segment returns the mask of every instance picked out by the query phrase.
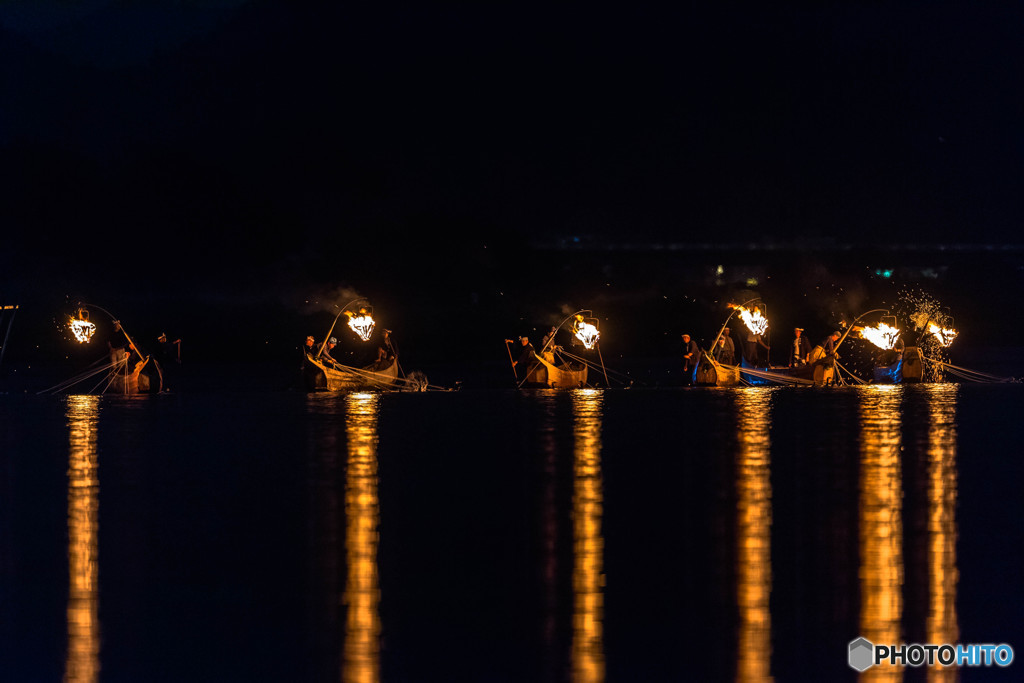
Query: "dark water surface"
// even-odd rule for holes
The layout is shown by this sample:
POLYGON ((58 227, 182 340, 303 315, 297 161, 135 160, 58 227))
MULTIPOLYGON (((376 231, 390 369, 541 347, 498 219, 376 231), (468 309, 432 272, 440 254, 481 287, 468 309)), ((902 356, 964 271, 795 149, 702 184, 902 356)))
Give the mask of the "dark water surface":
MULTIPOLYGON (((831 389, 711 389, 319 395, 294 392, 177 394, 134 398, 0 396, 0 681, 586 681, 853 680, 845 646, 860 635, 874 642, 1007 643, 1024 652, 1022 568, 1023 386, 939 385, 831 389)), ((1007 669, 946 669, 947 680, 1018 680, 1024 659, 1007 669)), ((870 671, 872 678, 925 681, 927 671, 870 671)))

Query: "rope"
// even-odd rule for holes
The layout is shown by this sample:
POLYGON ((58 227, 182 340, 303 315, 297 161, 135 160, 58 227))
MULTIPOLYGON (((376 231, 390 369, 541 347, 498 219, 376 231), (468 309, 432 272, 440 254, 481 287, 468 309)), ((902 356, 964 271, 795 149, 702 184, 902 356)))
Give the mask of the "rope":
POLYGON ((570 353, 563 350, 558 355, 586 365, 588 368, 605 372, 606 376, 609 374, 613 376, 624 384, 633 380, 627 375, 606 369, 603 365, 598 365, 582 357, 570 353))
MULTIPOLYGON (((116 372, 111 372, 106 378, 106 384, 100 393, 105 394, 109 387, 112 383, 116 375, 116 372)), ((96 391, 97 387, 105 381, 102 377, 101 380, 90 390, 90 394, 96 391)))
MULTIPOLYGON (((596 364, 584 358, 562 351, 555 351, 556 355, 562 362, 567 364, 569 360, 586 366, 589 370, 600 371, 604 374, 606 380, 606 384, 610 385, 608 378, 608 371, 601 365, 596 364)), ((594 386, 588 383, 588 387, 594 386)))
POLYGON ((336 364, 332 369, 338 370, 349 373, 378 384, 385 386, 397 383, 412 383, 403 378, 395 377, 386 374, 353 367, 340 364, 336 364))
POLYGON ((393 377, 384 373, 377 372, 336 363, 333 369, 352 374, 363 379, 381 386, 385 387, 397 384, 407 389, 424 387, 425 390, 442 391, 450 391, 448 388, 430 384, 422 385, 417 381, 408 379, 404 377, 393 377))
POLYGON ((799 385, 814 385, 813 380, 806 379, 783 374, 749 368, 741 368, 741 381, 747 381, 742 378, 743 374, 764 379, 782 384, 799 385))
MULTIPOLYGON (((128 364, 132 354, 128 354, 122 361, 115 363, 115 365, 123 365, 124 374, 122 375, 124 378, 124 394, 128 395, 128 383, 127 379, 129 375, 128 370, 128 364)), ((114 380, 114 379, 120 375, 115 371, 110 373, 106 384, 101 393, 105 394, 114 380)))
POLYGON ((58 384, 50 388, 37 392, 37 394, 57 393, 76 385, 96 375, 112 369, 120 363, 114 362, 109 362, 94 369, 93 369, 58 384))
POLYGON ((858 384, 867 384, 867 381, 862 379, 847 369, 847 368, 837 361, 836 364, 839 369, 847 374, 852 379, 858 384))
POLYGON ((952 374, 966 380, 980 383, 1008 383, 1018 381, 1014 378, 997 376, 990 374, 972 370, 940 361, 938 361, 928 358, 924 358, 925 361, 939 366, 940 371, 947 371, 952 374))

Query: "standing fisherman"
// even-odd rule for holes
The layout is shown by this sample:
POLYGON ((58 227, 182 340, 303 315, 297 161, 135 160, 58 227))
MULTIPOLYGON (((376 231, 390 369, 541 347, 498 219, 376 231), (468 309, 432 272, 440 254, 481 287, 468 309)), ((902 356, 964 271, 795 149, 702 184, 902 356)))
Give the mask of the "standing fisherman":
POLYGON ((720 363, 726 365, 731 365, 735 364, 735 345, 731 337, 729 328, 725 327, 722 334, 719 338, 717 348, 714 350, 715 360, 720 363))
POLYGON ((791 345, 791 355, 789 367, 799 367, 807 364, 811 351, 810 344, 806 337, 802 336, 803 328, 794 328, 794 338, 791 345))
MULTIPOLYGON (((526 380, 527 375, 533 364, 532 362, 535 357, 535 350, 527 336, 521 336, 519 340, 521 344, 521 350, 518 359, 512 361, 513 368, 516 374, 517 381, 521 383, 526 380)), ((506 345, 512 344, 513 340, 507 339, 506 345)), ((509 351, 511 358, 511 348, 509 351)))
POLYGON ((694 375, 699 359, 700 353, 699 348, 696 343, 691 338, 689 334, 683 334, 682 338, 684 346, 683 364, 684 376, 684 385, 688 386, 693 385, 694 375))

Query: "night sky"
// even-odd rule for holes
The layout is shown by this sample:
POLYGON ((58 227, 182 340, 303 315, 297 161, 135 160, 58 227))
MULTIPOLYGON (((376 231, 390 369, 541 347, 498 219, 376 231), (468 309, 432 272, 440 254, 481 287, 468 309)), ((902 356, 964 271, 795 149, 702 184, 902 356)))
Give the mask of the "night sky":
MULTIPOLYGON (((1022 212, 1024 5, 928 2, 681 3, 658 9, 635 3, 542 7, 521 3, 344 3, 219 0, 170 2, 19 0, 0 7, 0 158, 3 168, 0 297, 38 309, 36 325, 79 299, 97 302, 154 329, 163 325, 220 350, 240 340, 290 346, 311 327, 318 331, 336 301, 354 293, 369 296, 390 324, 416 343, 450 349, 527 331, 538 311, 659 300, 683 301, 664 315, 718 314, 722 293, 701 287, 700 269, 715 261, 757 269, 759 249, 795 251, 798 272, 828 262, 825 276, 789 282, 788 295, 802 286, 864 287, 879 259, 837 264, 827 251, 841 244, 872 252, 890 245, 1016 245, 1022 212), (447 311, 467 318, 458 337, 437 341, 429 316, 447 311), (240 328, 238 317, 273 313, 275 330, 240 328), (745 252, 682 250, 679 245, 743 245, 745 252), (676 244, 672 258, 657 250, 646 265, 635 249, 676 244), (551 250, 564 244, 591 246, 602 253, 551 250)), ((1020 250, 997 264, 1008 273, 995 297, 1018 298, 1020 250)), ((833 309, 812 311, 823 332, 833 309)), ((665 324, 651 333, 679 336, 665 324)))

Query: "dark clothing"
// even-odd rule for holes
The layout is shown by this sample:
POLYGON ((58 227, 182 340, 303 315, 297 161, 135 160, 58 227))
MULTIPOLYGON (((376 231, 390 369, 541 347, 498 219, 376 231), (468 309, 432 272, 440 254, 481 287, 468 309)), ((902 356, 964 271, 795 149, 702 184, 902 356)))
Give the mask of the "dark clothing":
POLYGON ((515 365, 516 374, 519 381, 525 380, 528 372, 538 362, 535 358, 535 348, 529 343, 521 347, 521 353, 515 365))
POLYGON ((180 339, 173 342, 167 341, 165 336, 158 340, 154 359, 157 363, 162 381, 162 390, 169 391, 172 387, 178 389, 179 369, 181 363, 180 354, 180 339))
POLYGON ((122 349, 129 353, 132 351, 129 338, 122 328, 118 326, 113 331, 108 342, 109 347, 111 350, 122 349))
POLYGON ((820 344, 823 349, 827 355, 834 355, 836 351, 836 340, 833 340, 831 335, 820 344))
POLYGON ((695 341, 692 340, 684 345, 684 356, 683 360, 684 364, 684 370, 691 371, 695 368, 699 360, 699 348, 695 341))
POLYGON ((735 364, 735 344, 729 335, 723 335, 720 342, 715 350, 715 360, 722 364, 729 365, 735 364))
POLYGON ((765 340, 765 334, 758 335, 748 330, 745 335, 742 348, 744 358, 752 367, 763 367, 767 366, 769 348, 765 340))
POLYGON ((158 341, 158 361, 165 365, 174 364, 180 364, 180 359, 178 345, 181 342, 158 341))
POLYGON ((754 367, 763 367, 767 366, 767 355, 768 347, 764 340, 764 336, 749 333, 743 343, 743 353, 744 357, 749 364, 754 367))
POLYGON ((336 360, 331 356, 330 351, 330 344, 326 344, 323 348, 320 354, 319 359, 321 363, 328 366, 332 366, 338 364, 336 360))
POLYGON ((766 326, 764 333, 757 336, 757 342, 758 346, 757 353, 758 353, 759 365, 763 367, 770 367, 770 346, 767 341, 768 339, 769 331, 766 326))
POLYGON ((683 365, 684 375, 683 377, 684 385, 690 386, 693 382, 695 370, 700 358, 700 350, 696 343, 692 339, 688 342, 684 343, 684 350, 683 365))
POLYGON ((397 350, 391 339, 390 334, 385 334, 381 344, 378 348, 377 358, 377 362, 381 362, 395 358, 398 356, 397 350))
POLYGON ((748 329, 743 336, 742 347, 743 358, 752 366, 757 366, 757 335, 750 331, 748 329))
POLYGON ((801 365, 805 364, 811 351, 811 347, 807 338, 802 335, 798 337, 794 337, 791 347, 792 355, 790 361, 790 366, 801 365))
POLYGON ((558 328, 552 327, 550 331, 543 337, 542 342, 542 350, 548 348, 548 344, 553 338, 557 331, 558 328))
POLYGON ((122 362, 127 358, 129 363, 135 363, 143 359, 136 350, 132 348, 131 340, 121 326, 117 326, 111 334, 108 344, 110 350, 112 362, 122 362))
POLYGON ((880 350, 876 356, 876 365, 884 367, 894 365, 902 356, 902 354, 893 349, 887 350, 880 350))
POLYGON ((901 339, 897 339, 892 349, 886 350, 881 350, 877 355, 876 360, 876 364, 880 366, 890 366, 902 359, 905 349, 905 345, 901 339))

